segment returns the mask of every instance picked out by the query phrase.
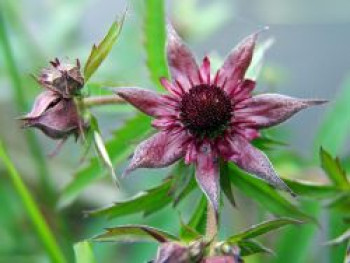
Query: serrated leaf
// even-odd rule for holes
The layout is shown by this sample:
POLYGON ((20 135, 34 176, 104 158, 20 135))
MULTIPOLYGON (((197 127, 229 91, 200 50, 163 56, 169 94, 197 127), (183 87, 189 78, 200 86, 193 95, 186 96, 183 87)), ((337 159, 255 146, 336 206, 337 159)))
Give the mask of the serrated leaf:
POLYGON ((97 46, 93 45, 92 49, 89 56, 84 68, 84 74, 85 82, 87 82, 90 77, 91 77, 101 64, 103 61, 107 56, 111 50, 117 39, 121 31, 125 18, 126 12, 125 12, 121 19, 118 21, 113 22, 108 32, 104 38, 97 46))
POLYGON ((304 196, 316 198, 328 198, 333 196, 338 193, 339 193, 339 189, 336 187, 329 185, 327 185, 305 181, 293 179, 288 179, 284 178, 283 180, 292 190, 294 192, 299 196, 304 196))
POLYGON ((265 234, 269 232, 288 225, 294 224, 300 224, 303 222, 294 219, 288 218, 281 218, 277 219, 271 220, 255 225, 251 226, 250 228, 237 234, 230 237, 225 242, 236 243, 242 240, 254 238, 261 235, 265 234))
MULTIPOLYGON (((150 130, 150 117, 140 114, 127 121, 120 129, 115 132, 113 138, 106 143, 106 148, 109 154, 112 164, 116 165, 118 163, 126 159, 132 152, 134 148, 134 144, 146 136, 150 130)), ((88 165, 76 173, 73 179, 63 190, 59 199, 58 206, 63 207, 71 203, 84 189, 97 180, 103 178, 106 174, 103 170, 97 158, 93 158, 88 165)))
POLYGON ((327 242, 326 245, 338 245, 342 243, 346 242, 350 240, 350 229, 348 229, 348 230, 336 238, 327 242))
POLYGON ((165 27, 164 4, 164 0, 145 0, 144 28, 145 50, 146 50, 147 64, 150 74, 152 80, 161 91, 163 88, 160 84, 159 79, 162 77, 168 77, 168 69, 165 54, 165 44, 166 38, 165 27))
POLYGON ((321 125, 316 137, 315 149, 315 153, 317 154, 320 146, 325 147, 333 156, 342 150, 342 147, 346 145, 346 140, 349 134, 350 130, 350 102, 349 104, 350 96, 350 76, 347 76, 343 84, 334 101, 330 106, 321 125))
POLYGON ((237 186, 240 191, 253 199, 263 207, 272 213, 281 216, 293 217, 301 219, 308 221, 314 221, 314 219, 301 211, 298 207, 293 204, 281 195, 274 189, 265 182, 246 173, 232 164, 229 164, 229 177, 233 184, 237 186))
POLYGON ((346 174, 342 167, 338 158, 332 158, 332 156, 326 151, 322 148, 320 150, 320 155, 321 165, 331 181, 337 186, 342 189, 349 189, 350 187, 349 181, 347 179, 346 174))
POLYGON ((74 245, 75 262, 78 263, 95 263, 96 261, 92 250, 91 245, 88 241, 82 241, 84 242, 79 242, 75 244, 74 245))
POLYGON ((92 239, 95 241, 110 242, 122 241, 127 242, 148 242, 152 241, 161 242, 174 241, 178 241, 177 237, 169 233, 159 229, 153 227, 142 225, 127 225, 111 228, 107 228, 105 233, 98 235, 92 239))
POLYGON ((274 252, 270 249, 264 246, 258 242, 254 240, 243 240, 238 243, 238 245, 241 250, 241 256, 247 256, 259 253, 265 253, 274 254, 274 252))

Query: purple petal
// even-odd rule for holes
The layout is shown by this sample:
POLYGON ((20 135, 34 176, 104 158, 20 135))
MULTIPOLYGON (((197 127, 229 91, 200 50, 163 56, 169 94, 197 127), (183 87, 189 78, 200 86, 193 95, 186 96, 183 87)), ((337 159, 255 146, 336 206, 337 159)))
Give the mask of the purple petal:
POLYGON ((235 135, 228 140, 220 145, 220 152, 226 160, 230 160, 237 164, 239 167, 247 172, 255 175, 260 178, 264 180, 273 186, 279 189, 287 191, 293 195, 293 193, 285 183, 279 178, 267 156, 261 151, 252 146, 248 141, 239 135, 235 135))
POLYGON ((236 122, 243 122, 251 123, 251 126, 259 128, 264 128, 276 125, 286 120, 299 111, 308 107, 322 104, 326 102, 325 100, 313 100, 293 98, 292 97, 276 94, 261 94, 253 97, 241 103, 244 106, 240 109, 235 111, 236 122))
POLYGON ((179 159, 184 156, 185 150, 183 145, 186 139, 186 135, 182 132, 176 133, 171 133, 163 131, 157 133, 148 139, 139 144, 136 148, 132 159, 129 165, 124 174, 126 175, 132 171, 138 168, 156 168, 165 167, 172 164, 179 159))
POLYGON ((219 197, 220 192, 219 183, 219 167, 218 160, 211 148, 210 144, 203 144, 197 152, 196 160, 195 164, 196 168, 196 179, 200 187, 207 197, 209 201, 212 205, 216 212, 218 211, 219 197))
POLYGON ((192 53, 186 45, 182 41, 172 26, 169 23, 167 26, 167 54, 168 62, 171 74, 173 81, 177 80, 181 83, 187 92, 193 84, 195 85, 199 84, 199 71, 198 66, 192 53))
POLYGON ((161 244, 160 248, 159 248, 157 253, 157 257, 154 262, 155 263, 185 263, 190 262, 190 259, 191 255, 190 255, 188 247, 185 246, 181 244, 173 242, 167 242, 162 244, 161 244))
POLYGON ((144 89, 138 88, 119 88, 115 89, 115 93, 134 106, 141 111, 148 115, 155 117, 161 116, 167 113, 167 106, 162 96, 152 91, 144 89))
POLYGON ((202 64, 200 68, 200 78, 201 83, 205 83, 209 85, 210 85, 211 80, 210 71, 210 61, 208 57, 206 55, 203 60, 202 64))
POLYGON ((33 108, 32 108, 31 112, 26 115, 23 119, 31 118, 35 118, 40 116, 41 115, 48 109, 51 104, 60 99, 60 97, 57 93, 47 90, 48 91, 44 91, 38 95, 34 102, 33 108))
POLYGON ((219 80, 218 82, 219 86, 223 85, 226 81, 230 83, 229 87, 230 86, 237 84, 244 79, 245 73, 249 66, 251 62, 256 41, 258 34, 256 33, 249 36, 239 43, 229 54, 225 60, 223 65, 219 71, 219 80))

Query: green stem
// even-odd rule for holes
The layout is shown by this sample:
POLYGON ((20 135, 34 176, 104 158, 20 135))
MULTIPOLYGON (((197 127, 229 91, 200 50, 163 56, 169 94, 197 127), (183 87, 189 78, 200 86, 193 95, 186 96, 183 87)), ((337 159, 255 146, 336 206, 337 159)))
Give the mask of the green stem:
POLYGON ((49 228, 44 218, 30 193, 26 187, 17 171, 6 152, 0 140, 0 158, 3 162, 7 170, 11 180, 17 192, 20 197, 27 212, 33 224, 39 238, 45 247, 50 257, 52 262, 58 263, 62 263, 66 262, 64 255, 61 251, 56 242, 55 238, 49 228))
POLYGON ((207 213, 206 232, 206 239, 211 242, 209 251, 209 255, 213 255, 215 246, 215 240, 217 235, 218 229, 217 215, 215 210, 213 206, 208 201, 207 208, 207 213))
POLYGON ((111 95, 109 96, 102 96, 85 98, 83 99, 83 103, 85 107, 89 107, 105 105, 114 104, 122 104, 127 103, 122 98, 116 95, 111 95))
MULTIPOLYGON (((5 26, 5 20, 1 11, 3 10, 0 5, 0 43, 4 56, 4 58, 14 90, 14 97, 17 107, 18 112, 24 113, 28 110, 27 104, 23 90, 23 86, 21 82, 21 78, 15 61, 13 55, 8 37, 5 26)), ((35 135, 32 131, 25 132, 27 141, 31 154, 36 162, 36 165, 40 182, 45 195, 49 201, 53 201, 53 188, 48 179, 48 170, 45 157, 42 152, 40 145, 35 135)))

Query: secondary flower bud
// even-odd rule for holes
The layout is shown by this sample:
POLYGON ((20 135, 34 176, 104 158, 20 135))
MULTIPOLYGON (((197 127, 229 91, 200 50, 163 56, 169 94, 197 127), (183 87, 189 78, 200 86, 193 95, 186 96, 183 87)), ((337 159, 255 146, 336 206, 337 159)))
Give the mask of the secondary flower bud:
POLYGON ((80 90, 84 84, 84 79, 81 74, 80 69, 80 64, 79 60, 76 61, 76 65, 68 63, 64 63, 60 61, 57 57, 55 60, 50 62, 51 66, 48 68, 44 68, 41 72, 38 78, 38 82, 45 88, 61 94, 63 97, 68 98, 78 94, 80 90))

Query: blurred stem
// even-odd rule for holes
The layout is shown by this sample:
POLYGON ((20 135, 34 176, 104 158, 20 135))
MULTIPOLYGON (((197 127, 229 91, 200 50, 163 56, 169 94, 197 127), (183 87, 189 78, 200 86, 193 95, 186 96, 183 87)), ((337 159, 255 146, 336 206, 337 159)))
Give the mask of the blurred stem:
MULTIPOLYGON (((4 58, 10 77, 14 91, 14 97, 16 104, 18 112, 22 113, 27 111, 28 108, 23 89, 19 72, 14 59, 10 44, 6 30, 5 25, 5 21, 3 15, 1 5, 0 8, 0 44, 3 52, 4 58)), ((45 157, 42 152, 40 145, 35 135, 32 131, 25 132, 28 145, 32 155, 35 161, 41 186, 47 199, 45 200, 53 201, 53 189, 48 179, 48 170, 45 157)))
POLYGON ((4 148, 0 140, 0 158, 3 162, 7 170, 16 191, 20 197, 27 212, 33 224, 39 238, 45 247, 51 259, 51 262, 60 263, 66 262, 64 255, 61 251, 51 231, 39 209, 30 193, 26 187, 4 148))
POLYGON ((114 104, 122 104, 126 103, 126 101, 120 97, 116 95, 112 95, 108 96, 102 96, 85 98, 83 99, 83 103, 85 107, 89 107, 105 105, 114 104))
MULTIPOLYGON (((218 230, 217 214, 214 208, 209 201, 207 204, 207 216, 206 233, 206 237, 211 243, 212 244, 214 243, 218 230)), ((210 253, 214 251, 212 251, 214 247, 214 246, 211 245, 210 253)))

